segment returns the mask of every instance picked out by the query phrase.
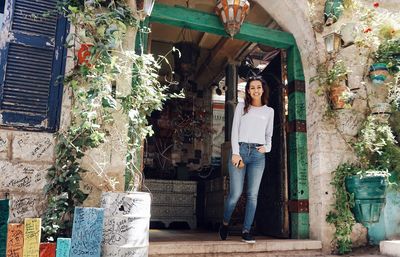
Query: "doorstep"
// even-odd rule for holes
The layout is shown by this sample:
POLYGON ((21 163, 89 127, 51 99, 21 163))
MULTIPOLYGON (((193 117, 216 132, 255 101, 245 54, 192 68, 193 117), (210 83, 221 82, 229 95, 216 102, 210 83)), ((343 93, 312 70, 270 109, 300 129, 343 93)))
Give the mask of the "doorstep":
POLYGON ((381 241, 380 244, 380 253, 384 255, 396 257, 400 257, 400 240, 393 240, 389 241, 381 241))
POLYGON ((240 237, 232 237, 228 240, 224 241, 219 240, 207 241, 186 241, 154 242, 150 242, 149 253, 150 257, 156 256, 161 257, 166 256, 187 257, 214 256, 212 257, 227 256, 231 257, 248 256, 260 257, 271 256, 321 256, 321 252, 322 246, 321 241, 311 240, 279 239, 255 239, 258 241, 254 244, 248 244, 240 241, 240 237))

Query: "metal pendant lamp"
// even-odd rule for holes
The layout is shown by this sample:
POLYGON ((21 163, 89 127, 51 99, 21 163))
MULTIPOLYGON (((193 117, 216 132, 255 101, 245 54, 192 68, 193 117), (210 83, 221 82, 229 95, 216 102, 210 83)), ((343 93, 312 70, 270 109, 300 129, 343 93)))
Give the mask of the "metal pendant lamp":
POLYGON ((240 31, 240 28, 245 18, 249 11, 250 7, 250 3, 246 0, 217 0, 217 3, 215 9, 216 14, 220 17, 221 20, 224 25, 226 32, 232 37, 240 31))

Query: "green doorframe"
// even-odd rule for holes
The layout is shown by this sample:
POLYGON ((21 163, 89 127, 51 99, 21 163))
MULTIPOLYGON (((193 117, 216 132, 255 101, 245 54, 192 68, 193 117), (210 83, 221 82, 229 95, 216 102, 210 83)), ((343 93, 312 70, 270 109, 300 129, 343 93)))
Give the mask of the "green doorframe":
MULTIPOLYGON (((289 189, 289 200, 290 224, 291 238, 297 238, 302 239, 309 238, 309 205, 307 155, 306 112, 304 74, 299 51, 295 39, 292 34, 285 32, 271 29, 257 25, 245 22, 242 26, 240 32, 234 36, 235 39, 262 44, 277 48, 286 49, 287 53, 289 106, 289 133, 288 137, 289 151, 289 174, 290 178, 289 189)), ((155 22, 215 34, 226 37, 229 37, 226 33, 218 17, 214 14, 186 8, 179 6, 171 6, 156 3, 150 18, 150 22, 155 22)))

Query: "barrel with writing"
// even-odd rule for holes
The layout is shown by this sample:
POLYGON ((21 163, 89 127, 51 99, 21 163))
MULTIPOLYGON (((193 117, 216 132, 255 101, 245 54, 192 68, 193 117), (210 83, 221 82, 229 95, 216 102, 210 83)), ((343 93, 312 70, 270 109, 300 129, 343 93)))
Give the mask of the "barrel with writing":
POLYGON ((104 225, 102 249, 102 257, 148 257, 149 235, 150 211, 151 198, 149 193, 139 192, 126 193, 114 192, 107 192, 102 195, 101 207, 105 209, 104 218, 104 225))

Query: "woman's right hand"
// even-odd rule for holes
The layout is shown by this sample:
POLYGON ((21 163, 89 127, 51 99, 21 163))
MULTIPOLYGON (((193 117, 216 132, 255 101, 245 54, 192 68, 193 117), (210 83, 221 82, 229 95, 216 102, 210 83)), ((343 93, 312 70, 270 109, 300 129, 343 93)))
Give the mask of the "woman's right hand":
POLYGON ((234 154, 232 156, 232 164, 236 167, 240 166, 239 165, 239 161, 240 161, 244 162, 243 161, 240 155, 234 154))

